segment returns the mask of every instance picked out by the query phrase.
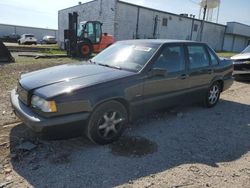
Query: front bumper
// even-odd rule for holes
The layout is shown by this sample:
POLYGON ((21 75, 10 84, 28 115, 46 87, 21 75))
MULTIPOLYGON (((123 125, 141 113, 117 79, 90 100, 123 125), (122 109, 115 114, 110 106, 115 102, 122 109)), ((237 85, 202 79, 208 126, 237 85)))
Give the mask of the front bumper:
MULTIPOLYGON (((234 64, 234 74, 250 74, 250 63, 244 63, 238 62, 234 64)), ((250 62, 250 61, 246 61, 249 62, 250 62)))
POLYGON ((250 64, 248 63, 237 63, 239 64, 234 64, 234 69, 233 76, 234 76, 236 80, 242 80, 242 81, 246 80, 246 81, 250 80, 250 64))
POLYGON ((45 118, 33 112, 29 107, 24 104, 18 99, 18 95, 16 94, 16 90, 12 90, 11 93, 11 101, 12 107, 16 115, 30 128, 34 131, 37 132, 44 132, 45 130, 57 128, 70 129, 74 127, 74 129, 76 125, 81 125, 81 126, 83 130, 83 124, 81 123, 88 119, 90 113, 80 113, 68 115, 61 116, 59 117, 55 117, 45 118))

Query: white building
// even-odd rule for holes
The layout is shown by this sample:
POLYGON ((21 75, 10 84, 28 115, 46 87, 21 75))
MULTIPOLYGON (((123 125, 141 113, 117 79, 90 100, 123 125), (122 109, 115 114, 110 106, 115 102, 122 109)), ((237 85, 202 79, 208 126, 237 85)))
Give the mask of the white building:
POLYGON ((212 47, 218 51, 226 50, 239 52, 250 42, 250 26, 230 22, 227 26, 210 22, 204 22, 203 33, 201 30, 202 21, 201 20, 166 12, 132 4, 118 0, 94 0, 89 2, 65 9, 59 11, 58 16, 58 29, 59 44, 63 49, 64 43, 64 31, 68 26, 68 13, 78 12, 79 16, 79 21, 90 20, 97 20, 103 23, 103 32, 106 32, 112 35, 118 40, 122 40, 138 38, 144 39, 145 38, 179 39, 199 41, 201 39, 212 47))

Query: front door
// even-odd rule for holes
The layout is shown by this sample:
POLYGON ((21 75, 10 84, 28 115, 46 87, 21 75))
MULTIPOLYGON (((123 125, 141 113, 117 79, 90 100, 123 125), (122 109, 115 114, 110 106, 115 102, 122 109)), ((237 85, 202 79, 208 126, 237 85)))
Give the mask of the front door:
POLYGON ((186 64, 183 45, 179 44, 167 44, 163 49, 156 61, 151 65, 151 72, 155 69, 166 70, 166 75, 151 75, 149 70, 149 76, 145 79, 144 86, 144 90, 143 92, 145 109, 152 110, 163 108, 173 105, 180 102, 185 94, 187 88, 188 90, 188 77, 186 74, 186 64))

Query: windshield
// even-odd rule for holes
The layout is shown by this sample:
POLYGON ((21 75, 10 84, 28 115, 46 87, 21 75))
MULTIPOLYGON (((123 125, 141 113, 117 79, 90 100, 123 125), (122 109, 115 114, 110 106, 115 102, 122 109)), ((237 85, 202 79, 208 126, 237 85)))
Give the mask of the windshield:
POLYGON ((93 58, 92 61, 93 62, 97 64, 104 65, 117 68, 133 71, 137 72, 140 71, 153 55, 159 47, 161 45, 157 44, 140 44, 130 43, 117 42, 93 58))
POLYGON ((84 22, 80 22, 80 24, 78 24, 77 29, 77 35, 79 38, 82 34, 85 28, 86 21, 84 22))
POLYGON ((250 44, 246 49, 241 52, 243 53, 250 53, 250 44))

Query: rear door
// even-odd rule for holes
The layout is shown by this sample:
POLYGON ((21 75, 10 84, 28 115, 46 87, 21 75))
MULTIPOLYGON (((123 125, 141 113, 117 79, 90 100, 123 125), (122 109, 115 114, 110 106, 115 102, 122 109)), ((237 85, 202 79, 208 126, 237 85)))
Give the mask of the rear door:
POLYGON ((143 91, 145 108, 146 109, 152 110, 162 108, 173 105, 181 101, 181 97, 185 95, 186 89, 188 89, 188 78, 186 74, 186 63, 185 59, 184 46, 181 44, 167 44, 162 50, 155 62, 151 65, 150 69, 151 71, 156 68, 159 69, 165 69, 167 73, 164 77, 164 75, 147 76, 144 83, 144 93, 143 91))
POLYGON ((187 44, 186 48, 187 52, 188 60, 188 70, 189 80, 190 90, 191 96, 195 99, 199 99, 200 97, 204 97, 204 95, 210 85, 210 83, 213 77, 214 71, 213 67, 211 65, 210 59, 206 45, 202 44, 187 44))

